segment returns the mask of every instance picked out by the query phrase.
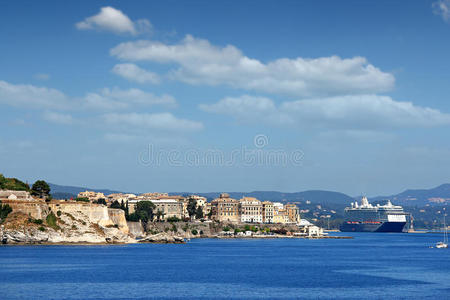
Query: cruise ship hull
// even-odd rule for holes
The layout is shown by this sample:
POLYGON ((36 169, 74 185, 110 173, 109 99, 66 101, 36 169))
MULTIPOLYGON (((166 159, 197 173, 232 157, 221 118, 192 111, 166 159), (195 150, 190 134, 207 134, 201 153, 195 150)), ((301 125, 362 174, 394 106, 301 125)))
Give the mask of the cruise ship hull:
POLYGON ((370 223, 348 222, 344 222, 341 226, 340 230, 344 232, 402 232, 406 222, 390 222, 370 223))

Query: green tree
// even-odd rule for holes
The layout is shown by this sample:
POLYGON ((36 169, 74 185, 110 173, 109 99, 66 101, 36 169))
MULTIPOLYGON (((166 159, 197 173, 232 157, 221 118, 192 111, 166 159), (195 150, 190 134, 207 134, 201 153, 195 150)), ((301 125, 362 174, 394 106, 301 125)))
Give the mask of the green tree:
POLYGON ((41 180, 37 180, 33 185, 31 189, 31 194, 35 196, 39 196, 41 198, 45 198, 49 196, 50 192, 50 188, 48 184, 45 181, 41 180))
POLYGON ((140 220, 144 223, 144 228, 146 228, 147 223, 153 221, 154 215, 154 211, 156 207, 151 201, 139 201, 136 205, 136 214, 140 220))
POLYGON ((196 211, 195 215, 196 219, 202 219, 204 217, 203 212, 203 211, 202 207, 198 206, 196 210, 196 211))
POLYGON ((194 199, 190 198, 188 204, 187 208, 189 216, 191 217, 195 215, 196 215, 197 201, 194 199))
POLYGON ((127 221, 136 222, 140 221, 139 220, 139 216, 134 212, 134 213, 129 214, 127 221))
POLYGON ((105 205, 107 205, 106 200, 103 198, 101 198, 96 201, 94 203, 105 205))
POLYGON ((7 204, 3 205, 0 200, 0 222, 2 222, 8 215, 8 214, 12 212, 12 208, 7 204))
POLYGON ((159 210, 157 210, 156 215, 155 213, 157 222, 160 222, 164 215, 165 214, 161 211, 159 210))
POLYGON ((110 207, 112 208, 121 209, 121 207, 120 203, 116 200, 114 201, 113 201, 110 207))

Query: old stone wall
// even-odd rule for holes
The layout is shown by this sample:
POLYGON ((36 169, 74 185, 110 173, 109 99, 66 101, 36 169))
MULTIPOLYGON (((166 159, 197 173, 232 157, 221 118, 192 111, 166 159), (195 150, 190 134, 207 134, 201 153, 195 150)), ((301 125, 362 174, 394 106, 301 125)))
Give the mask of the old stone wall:
POLYGON ((12 208, 13 212, 21 212, 35 219, 45 219, 50 212, 49 208, 45 202, 43 201, 31 200, 33 201, 19 200, 1 200, 2 204, 8 204, 12 208))
POLYGON ((129 228, 129 232, 132 236, 140 238, 141 237, 145 236, 144 228, 143 227, 140 222, 127 222, 128 228, 129 228))
POLYGON ((116 209, 108 208, 108 212, 109 218, 114 225, 117 225, 119 229, 123 232, 128 234, 129 233, 129 229, 125 216, 125 212, 121 209, 116 209))

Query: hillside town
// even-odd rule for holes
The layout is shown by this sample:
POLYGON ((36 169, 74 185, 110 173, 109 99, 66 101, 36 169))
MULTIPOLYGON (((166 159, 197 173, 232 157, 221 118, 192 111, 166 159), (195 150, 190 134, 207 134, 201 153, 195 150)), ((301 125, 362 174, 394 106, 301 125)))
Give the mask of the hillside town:
POLYGON ((128 208, 128 213, 131 214, 135 212, 135 208, 138 203, 142 201, 151 201, 156 207, 156 215, 165 221, 176 218, 181 220, 194 219, 212 220, 221 222, 263 224, 289 224, 298 225, 303 224, 300 215, 299 207, 295 204, 284 204, 279 202, 261 201, 253 197, 244 197, 238 200, 230 197, 228 193, 223 193, 217 198, 210 202, 204 197, 196 195, 183 196, 177 195, 170 195, 167 193, 144 193, 139 195, 118 193, 107 195, 93 191, 80 192, 75 200, 84 200, 92 203, 96 203, 105 201, 106 205, 110 207, 117 203, 128 208), (194 204, 194 210, 188 210, 190 204, 194 204))
POLYGON ((0 175, 0 238, 2 243, 21 243, 25 244, 46 243, 125 243, 148 242, 184 242, 192 238, 266 238, 289 237, 324 238, 326 235, 321 228, 301 218, 298 204, 266 201, 261 201, 254 197, 245 197, 235 199, 225 192, 213 200, 197 195, 174 195, 156 192, 139 194, 119 193, 106 194, 94 191, 85 191, 69 199, 54 199, 51 194, 49 185, 44 181, 38 180, 31 186, 14 178, 6 178, 0 175))

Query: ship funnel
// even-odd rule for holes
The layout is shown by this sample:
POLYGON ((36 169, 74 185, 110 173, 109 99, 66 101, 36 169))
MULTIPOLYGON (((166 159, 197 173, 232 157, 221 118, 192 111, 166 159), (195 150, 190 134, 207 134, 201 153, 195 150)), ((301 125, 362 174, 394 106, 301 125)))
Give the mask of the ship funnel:
POLYGON ((369 203, 367 197, 363 196, 365 197, 362 197, 361 204, 361 206, 365 207, 369 206, 369 203))

